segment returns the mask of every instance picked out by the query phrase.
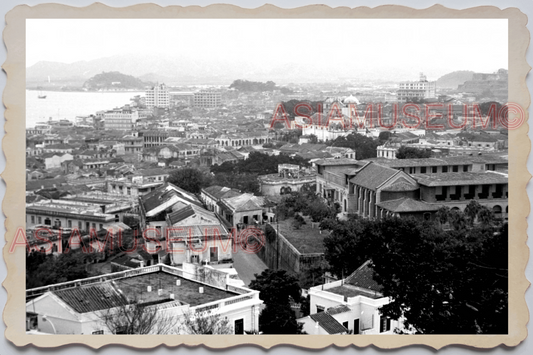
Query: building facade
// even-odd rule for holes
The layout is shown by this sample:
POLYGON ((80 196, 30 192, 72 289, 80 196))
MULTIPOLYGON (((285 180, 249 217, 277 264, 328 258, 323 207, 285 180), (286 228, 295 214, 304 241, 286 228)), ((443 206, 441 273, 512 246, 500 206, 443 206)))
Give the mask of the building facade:
POLYGON ((165 108, 170 106, 170 96, 168 88, 165 84, 159 84, 146 90, 145 94, 146 98, 145 103, 148 108, 152 108, 156 107, 165 108))

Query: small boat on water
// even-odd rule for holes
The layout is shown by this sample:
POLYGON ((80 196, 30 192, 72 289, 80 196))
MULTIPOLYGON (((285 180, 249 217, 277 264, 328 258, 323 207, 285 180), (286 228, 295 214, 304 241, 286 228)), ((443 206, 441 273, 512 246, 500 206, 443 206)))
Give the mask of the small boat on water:
POLYGON ((47 95, 43 94, 42 91, 40 91, 38 97, 40 99, 46 99, 47 95))

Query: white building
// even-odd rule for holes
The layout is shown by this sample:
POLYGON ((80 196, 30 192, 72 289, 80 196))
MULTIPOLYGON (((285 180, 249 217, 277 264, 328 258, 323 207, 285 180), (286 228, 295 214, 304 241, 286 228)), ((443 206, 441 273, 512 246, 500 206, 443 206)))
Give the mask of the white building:
POLYGON ((303 323, 303 330, 310 334, 394 334, 395 327, 402 328, 402 323, 385 317, 380 314, 379 308, 389 303, 390 299, 381 293, 382 287, 374 281, 372 269, 368 260, 353 273, 345 279, 309 288, 310 302, 310 315, 299 319, 298 323, 303 323))
POLYGON ((170 106, 170 96, 168 88, 165 84, 159 84, 146 90, 145 95, 146 93, 146 106, 149 108, 160 107, 164 108, 170 106))
POLYGON ((135 109, 128 106, 124 106, 123 108, 116 108, 112 110, 106 111, 103 113, 104 127, 107 130, 131 130, 134 126, 135 122, 139 119, 138 111, 135 109))
POLYGON ((419 81, 404 81, 399 83, 399 87, 397 93, 398 101, 408 101, 412 99, 436 98, 436 81, 428 81, 425 75, 421 72, 419 81))
POLYGON ((153 309, 176 324, 171 330, 170 334, 187 334, 186 329, 179 326, 181 317, 208 313, 220 315, 221 320, 226 318, 234 334, 243 334, 247 332, 258 332, 260 309, 263 301, 259 299, 259 291, 252 290, 234 285, 229 279, 230 275, 218 270, 187 264, 187 270, 160 264, 156 265, 113 273, 90 278, 30 289, 26 291, 26 311, 36 318, 36 331, 40 333, 59 334, 113 334, 103 321, 102 315, 113 314, 134 301, 153 309))

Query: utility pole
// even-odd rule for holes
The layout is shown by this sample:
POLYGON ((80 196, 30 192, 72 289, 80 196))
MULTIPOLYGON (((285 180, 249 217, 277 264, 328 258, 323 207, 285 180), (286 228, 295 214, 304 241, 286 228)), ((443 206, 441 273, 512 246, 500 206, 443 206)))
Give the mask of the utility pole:
POLYGON ((277 226, 276 245, 276 270, 280 269, 279 268, 279 202, 276 206, 276 220, 277 226))

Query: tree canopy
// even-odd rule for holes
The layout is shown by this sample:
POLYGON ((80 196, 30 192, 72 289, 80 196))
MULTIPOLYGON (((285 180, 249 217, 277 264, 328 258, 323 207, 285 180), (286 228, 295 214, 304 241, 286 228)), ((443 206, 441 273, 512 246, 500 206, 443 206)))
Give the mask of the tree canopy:
POLYGON ((337 137, 335 140, 325 143, 330 146, 339 147, 343 147, 348 148, 355 149, 356 153, 356 159, 360 160, 369 158, 373 158, 377 156, 377 147, 381 144, 379 140, 356 133, 350 133, 349 135, 337 137))
POLYGON ((260 291, 260 298, 264 301, 265 307, 261 313, 259 321, 260 330, 265 334, 301 334, 303 326, 297 323, 295 315, 290 306, 291 299, 295 302, 300 302, 301 295, 301 291, 297 278, 289 274, 284 270, 273 270, 267 269, 260 274, 256 274, 249 286, 252 289, 260 291))
POLYGON ((86 269, 85 259, 89 256, 78 251, 56 255, 34 251, 26 256, 26 289, 44 286, 57 283, 65 282, 88 277, 89 275, 86 269))
POLYGON ((475 203, 464 212, 455 212, 463 221, 451 229, 442 229, 440 217, 435 221, 422 221, 412 218, 387 218, 377 221, 355 220, 330 225, 333 233, 325 240, 325 257, 332 268, 332 272, 341 278, 352 272, 365 260, 371 259, 376 281, 383 287, 383 294, 391 298, 391 302, 380 309, 383 315, 395 319, 405 316, 405 325, 419 333, 436 334, 507 334, 508 276, 508 232, 507 225, 494 220, 485 219, 483 209, 477 209, 475 203))
POLYGON ((211 181, 209 177, 201 171, 197 169, 193 168, 184 168, 173 171, 170 175, 167 181, 183 189, 192 193, 200 193, 201 189, 210 185, 211 181))
POLYGON ((398 153, 396 154, 396 158, 399 159, 405 159, 426 158, 430 158, 431 156, 431 151, 429 150, 415 148, 413 147, 402 146, 398 149, 398 153))

